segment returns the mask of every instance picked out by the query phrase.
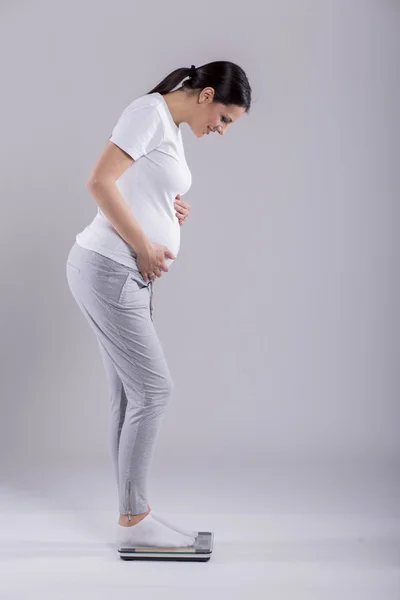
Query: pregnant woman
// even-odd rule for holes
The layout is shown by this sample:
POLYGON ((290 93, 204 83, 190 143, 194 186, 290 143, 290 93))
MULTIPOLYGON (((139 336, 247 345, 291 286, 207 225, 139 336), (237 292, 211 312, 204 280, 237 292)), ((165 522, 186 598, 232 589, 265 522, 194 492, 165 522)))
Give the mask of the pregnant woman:
POLYGON ((177 68, 148 93, 132 101, 123 111, 87 179, 86 186, 98 205, 97 213, 92 222, 78 234, 67 258, 66 271, 69 289, 97 339, 110 391, 111 411, 109 438, 118 491, 120 516, 117 525, 117 541, 127 546, 142 545, 172 547, 192 546, 198 532, 183 529, 154 514, 148 503, 147 479, 162 419, 173 390, 173 382, 153 321, 153 282, 169 270, 179 251, 181 226, 188 214, 190 205, 179 198, 190 189, 192 177, 185 158, 180 124, 187 123, 197 138, 210 133, 224 134, 225 130, 251 108, 251 88, 243 69, 232 62, 215 61, 196 68, 177 68))

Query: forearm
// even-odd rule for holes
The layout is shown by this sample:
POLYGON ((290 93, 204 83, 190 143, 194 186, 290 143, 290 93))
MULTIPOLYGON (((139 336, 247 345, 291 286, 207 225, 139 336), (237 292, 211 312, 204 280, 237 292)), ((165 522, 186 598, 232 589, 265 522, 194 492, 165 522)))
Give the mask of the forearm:
POLYGON ((120 192, 117 186, 114 182, 106 183, 87 183, 86 187, 113 227, 134 251, 138 254, 144 250, 149 243, 149 241, 120 192))

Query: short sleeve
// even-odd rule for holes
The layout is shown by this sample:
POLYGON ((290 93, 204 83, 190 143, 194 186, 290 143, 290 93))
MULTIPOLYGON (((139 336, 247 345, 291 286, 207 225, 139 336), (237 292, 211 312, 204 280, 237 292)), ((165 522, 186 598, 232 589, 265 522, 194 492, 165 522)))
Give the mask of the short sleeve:
POLYGON ((141 107, 132 107, 128 106, 122 113, 115 126, 109 139, 115 144, 131 156, 135 160, 157 148, 163 140, 164 136, 164 129, 161 117, 155 104, 141 107))

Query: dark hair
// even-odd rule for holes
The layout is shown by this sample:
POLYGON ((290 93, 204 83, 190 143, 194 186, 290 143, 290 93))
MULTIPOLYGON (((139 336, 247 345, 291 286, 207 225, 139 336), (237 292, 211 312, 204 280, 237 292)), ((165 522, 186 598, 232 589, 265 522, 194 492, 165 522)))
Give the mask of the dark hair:
POLYGON ((243 69, 236 64, 228 61, 214 61, 196 68, 192 77, 188 76, 192 67, 178 68, 166 76, 160 83, 146 94, 158 92, 162 95, 174 89, 183 79, 188 77, 178 89, 193 92, 200 91, 206 87, 212 87, 215 91, 213 102, 220 103, 227 105, 237 105, 245 108, 245 112, 249 113, 251 102, 251 88, 247 77, 243 69))

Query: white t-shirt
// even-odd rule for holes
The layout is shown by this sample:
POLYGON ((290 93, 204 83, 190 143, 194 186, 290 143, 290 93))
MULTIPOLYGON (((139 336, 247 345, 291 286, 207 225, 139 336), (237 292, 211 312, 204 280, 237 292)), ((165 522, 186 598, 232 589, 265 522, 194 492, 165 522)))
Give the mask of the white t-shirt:
MULTIPOLYGON (((165 245, 177 257, 180 244, 180 227, 174 204, 178 192, 183 196, 191 187, 192 177, 185 158, 181 130, 175 123, 167 103, 161 94, 157 92, 144 95, 134 100, 124 109, 115 126, 109 139, 132 157, 134 161, 116 181, 116 185, 138 221, 145 234, 150 240, 165 245)), ((96 215, 91 223, 82 231, 76 235, 76 242, 81 246, 99 253, 120 263, 137 269, 136 254, 133 248, 121 237, 98 206, 96 215)), ((175 260, 165 257, 165 261, 168 266, 175 260)))

